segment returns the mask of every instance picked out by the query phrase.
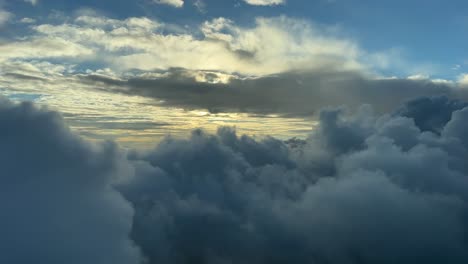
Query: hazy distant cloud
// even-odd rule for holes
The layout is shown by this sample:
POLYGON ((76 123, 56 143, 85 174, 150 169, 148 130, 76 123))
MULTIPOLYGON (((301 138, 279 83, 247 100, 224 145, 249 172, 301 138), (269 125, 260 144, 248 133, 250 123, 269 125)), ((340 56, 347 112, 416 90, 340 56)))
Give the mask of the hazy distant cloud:
POLYGON ((36 20, 28 17, 24 17, 26 18, 23 18, 19 21, 22 23, 27 24, 31 24, 36 22, 36 20))
POLYGON ((199 12, 204 13, 206 12, 206 3, 202 0, 195 0, 193 3, 193 4, 197 9, 199 12))
POLYGON ((38 0, 25 0, 23 1, 33 4, 31 5, 36 5, 38 2, 38 0))
POLYGON ((285 0, 243 0, 247 3, 251 5, 266 6, 278 5, 283 4, 287 1, 285 0))
POLYGON ((0 27, 7 23, 9 19, 10 20, 13 16, 13 14, 7 11, 0 9, 0 27))
POLYGON ((155 3, 160 4, 164 4, 173 6, 179 8, 183 6, 184 5, 184 1, 182 0, 154 0, 155 3))

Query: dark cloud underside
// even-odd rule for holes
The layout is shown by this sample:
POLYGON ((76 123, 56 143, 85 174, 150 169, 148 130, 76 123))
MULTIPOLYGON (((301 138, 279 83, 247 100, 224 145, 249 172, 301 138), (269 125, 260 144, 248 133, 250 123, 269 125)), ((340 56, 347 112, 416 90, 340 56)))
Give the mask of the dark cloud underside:
POLYGON ((229 83, 221 83, 199 82, 193 75, 201 73, 206 80, 214 79, 221 73, 211 73, 197 72, 181 69, 172 69, 162 77, 155 78, 139 77, 123 80, 94 75, 88 75, 80 77, 86 82, 96 83, 98 87, 107 91, 138 95, 163 100, 165 105, 181 107, 189 109, 207 109, 212 112, 241 112, 267 114, 273 113, 277 114, 299 116, 306 116, 316 112, 324 107, 345 105, 355 107, 364 104, 371 104, 378 112, 389 112, 405 101, 422 96, 433 95, 444 95, 454 98, 468 98, 466 91, 455 86, 444 83, 438 83, 428 80, 392 79, 370 79, 357 72, 340 72, 329 70, 298 72, 291 72, 255 78, 246 78, 232 77, 229 83))
POLYGON ((307 140, 290 140, 286 142, 270 137, 260 140, 245 136, 238 136, 232 128, 220 128, 215 136, 196 129, 189 138, 182 140, 167 138, 151 151, 130 150, 125 158, 114 144, 93 145, 78 138, 62 125, 62 120, 57 114, 35 108, 29 104, 16 105, 4 100, 0 102, 0 151, 1 183, 0 202, 5 213, 0 219, 2 263, 141 263, 139 248, 149 263, 185 264, 210 263, 307 263, 326 264, 357 263, 468 263, 468 251, 466 231, 468 227, 467 210, 468 167, 465 162, 468 155, 468 111, 464 103, 440 97, 413 100, 389 114, 374 115, 367 105, 350 112, 340 109, 328 109, 320 111, 318 127, 307 140), (435 113, 421 109, 443 109, 440 117, 435 113))

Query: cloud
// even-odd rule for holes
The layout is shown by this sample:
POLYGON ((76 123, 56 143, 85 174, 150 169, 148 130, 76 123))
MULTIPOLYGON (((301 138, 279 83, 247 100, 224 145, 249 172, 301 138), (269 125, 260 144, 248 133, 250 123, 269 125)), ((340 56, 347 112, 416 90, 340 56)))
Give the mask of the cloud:
MULTIPOLYGON (((134 204, 136 212, 132 237, 152 263, 357 263, 438 263, 442 261, 453 263, 465 263, 468 259, 468 249, 465 244, 467 188, 468 187, 467 168, 464 161, 468 156, 468 146, 466 136, 467 108, 452 111, 452 116, 443 126, 441 134, 421 131, 412 118, 399 115, 374 115, 367 105, 354 112, 347 112, 342 109, 326 109, 321 112, 319 126, 306 141, 280 141, 270 137, 260 141, 247 136, 237 136, 234 130, 222 127, 215 136, 196 130, 187 140, 167 139, 149 152, 135 151, 128 156, 136 168, 136 177, 121 183, 119 190, 134 204)), ((409 105, 429 110, 442 102, 452 105, 460 104, 439 98, 428 98, 409 105)))
POLYGON ((26 2, 30 3, 34 6, 37 5, 38 1, 39 0, 23 0, 26 2))
POLYGON ((62 120, 57 113, 35 108, 29 103, 15 104, 0 98, 0 168, 0 205, 4 212, 0 220, 0 232, 2 233, 0 263, 119 263, 123 264, 140 263, 141 257, 138 249, 128 237, 132 226, 133 208, 111 185, 120 177, 129 177, 131 170, 115 144, 109 142, 97 145, 86 142, 74 135, 62 124, 62 120))
POLYGON ((13 14, 7 11, 0 9, 0 27, 7 23, 13 16, 13 14))
POLYGON ((226 18, 216 18, 185 28, 144 17, 132 17, 125 19, 114 19, 90 12, 78 12, 76 17, 44 20, 39 24, 30 24, 27 36, 21 33, 5 40, 0 49, 0 65, 3 73, 0 77, 2 93, 13 98, 32 98, 40 104, 47 104, 67 114, 67 121, 78 133, 96 138, 114 138, 123 143, 148 141, 154 136, 160 137, 168 132, 181 136, 202 124, 209 124, 207 129, 212 132, 220 125, 238 124, 244 133, 267 134, 273 129, 281 139, 295 136, 304 137, 313 113, 326 106, 348 105, 354 107, 364 103, 374 105, 379 112, 393 111, 394 107, 406 100, 423 95, 443 94, 453 98, 466 98, 462 83, 427 79, 385 79, 376 74, 381 67, 388 67, 399 55, 395 53, 374 55, 363 50, 351 39, 342 36, 339 29, 288 17, 258 18, 250 25, 239 25, 226 18), (122 129, 118 133, 109 128, 116 127, 125 128, 123 121, 145 129, 138 132, 122 129), (108 124, 110 117, 115 124, 108 124), (159 126, 160 122, 169 125, 159 126), (95 126, 90 125, 95 120, 95 126))
POLYGON ((206 13, 206 3, 202 0, 196 0, 193 2, 193 6, 201 13, 206 13))
POLYGON ((344 105, 352 107, 357 107, 363 104, 369 104, 373 106, 380 112, 389 112, 402 103, 410 99, 426 95, 444 95, 454 98, 468 98, 465 90, 453 85, 425 80, 397 79, 375 79, 354 71, 344 71, 338 70, 332 65, 323 65, 322 69, 307 71, 294 71, 262 77, 252 78, 207 71, 193 71, 182 69, 173 69, 163 74, 145 75, 114 79, 93 75, 82 76, 84 82, 88 82, 107 91, 136 95, 162 100, 162 105, 181 107, 188 109, 206 109, 213 113, 222 112, 240 112, 266 114, 275 114, 297 116, 311 116, 323 107, 344 105))
POLYGON ((408 102, 391 114, 374 114, 370 106, 362 106, 354 111, 332 108, 323 109, 319 115, 319 124, 308 139, 282 141, 269 136, 262 139, 238 135, 234 129, 222 126, 214 136, 197 129, 186 139, 166 138, 153 149, 128 151, 126 159, 115 144, 109 142, 96 144, 83 141, 68 130, 57 113, 37 108, 28 103, 14 104, 3 99, 0 103, 0 141, 2 147, 0 151, 0 203, 7 213, 0 220, 0 230, 4 238, 0 244, 5 250, 0 257, 1 262, 28 263, 32 261, 52 263, 142 263, 139 247, 147 263, 315 263, 319 264, 352 263, 467 263, 468 249, 466 244, 468 169, 465 162, 468 157, 468 108, 465 103, 441 97, 430 97, 408 102), (435 118, 436 114, 424 109, 443 109, 443 118, 435 118))
POLYGON ((468 74, 462 74, 461 76, 460 74, 458 81, 461 85, 466 86, 468 86, 468 74))
POLYGON ((180 8, 184 5, 184 1, 182 0, 154 0, 155 3, 160 4, 170 5, 176 7, 176 8, 180 8))
POLYGON ((144 71, 161 70, 178 67, 196 70, 209 70, 250 75, 261 75, 277 73, 295 69, 318 68, 331 62, 338 62, 342 69, 362 69, 366 67, 360 57, 367 57, 353 41, 340 37, 329 29, 303 21, 285 17, 269 18, 258 18, 253 27, 240 27, 230 20, 225 18, 214 19, 193 27, 188 30, 179 28, 180 32, 171 32, 176 27, 143 17, 120 20, 97 16, 81 15, 69 23, 57 24, 43 24, 31 26, 33 33, 17 41, 8 42, 3 46, 10 51, 1 53, 0 60, 62 58, 80 65, 98 63, 119 72, 137 69, 144 71), (63 46, 67 49, 56 49, 55 46, 63 46))
POLYGON ((446 97, 422 97, 409 102, 395 112, 400 115, 414 119, 415 124, 423 131, 430 131, 434 133, 440 134, 442 130, 452 117, 452 113, 457 110, 460 110, 468 106, 468 104, 464 102, 451 100, 446 97))
POLYGON ((284 0, 245 0, 243 1, 251 5, 264 6, 269 6, 285 4, 287 2, 284 0))
POLYGON ((23 18, 19 21, 22 23, 27 24, 31 24, 36 22, 36 20, 28 17, 24 17, 26 18, 23 18))

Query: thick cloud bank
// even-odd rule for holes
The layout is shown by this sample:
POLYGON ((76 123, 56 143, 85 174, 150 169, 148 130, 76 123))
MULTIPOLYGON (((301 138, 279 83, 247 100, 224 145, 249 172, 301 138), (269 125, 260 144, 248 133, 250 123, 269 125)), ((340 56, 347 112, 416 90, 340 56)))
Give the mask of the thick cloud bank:
POLYGON ((185 69, 173 69, 157 77, 143 76, 126 79, 117 79, 99 75, 81 75, 82 80, 107 91, 141 96, 158 99, 163 105, 180 107, 186 109, 206 109, 212 112, 243 112, 259 114, 268 114, 273 113, 291 116, 309 116, 324 107, 346 105, 354 108, 364 104, 371 104, 376 111, 383 112, 391 111, 406 101, 428 95, 434 96, 443 95, 451 98, 468 99, 468 90, 459 86, 442 82, 434 82, 429 80, 393 79, 375 79, 369 78, 356 71, 337 71, 336 69, 324 67, 320 70, 310 71, 294 71, 254 78, 243 78, 238 76, 222 74, 214 72, 192 71, 185 69))
POLYGON ((0 263, 30 264, 35 263, 60 264, 133 264, 140 263, 140 252, 129 238, 132 224, 133 209, 125 199, 111 187, 112 179, 125 171, 126 161, 122 159, 115 145, 110 143, 96 146, 82 141, 63 126, 61 118, 55 113, 39 110, 28 104, 15 105, 0 98, 0 206, 2 213, 0 219, 0 263))
POLYGON ((136 169, 136 177, 120 186, 123 193, 136 207, 132 237, 152 263, 384 263, 468 263, 467 230, 468 226, 467 213, 468 167, 465 162, 468 157, 468 109, 461 103, 444 98, 423 98, 409 103, 391 115, 375 116, 369 107, 364 106, 354 113, 333 109, 323 110, 320 115, 320 126, 306 141, 292 140, 285 142, 270 138, 259 141, 247 136, 239 136, 230 128, 221 128, 215 136, 196 130, 188 140, 167 139, 150 152, 134 152, 129 157, 136 169), (443 109, 439 116, 429 109, 443 109))
POLYGON ((29 104, 16 105, 0 101, 0 201, 1 263, 69 263, 80 264, 121 263, 214 264, 233 263, 272 264, 295 263, 332 264, 399 263, 468 263, 468 194, 468 108, 466 104, 443 97, 431 97, 413 100, 389 114, 374 114, 368 105, 351 112, 343 109, 324 109, 319 116, 320 123, 307 140, 292 139, 285 142, 273 138, 257 139, 247 136, 238 136, 232 128, 220 128, 215 136, 196 129, 188 139, 166 139, 151 151, 131 150, 125 159, 115 145, 109 143, 96 146, 82 141, 65 128, 57 114, 36 109, 29 104))

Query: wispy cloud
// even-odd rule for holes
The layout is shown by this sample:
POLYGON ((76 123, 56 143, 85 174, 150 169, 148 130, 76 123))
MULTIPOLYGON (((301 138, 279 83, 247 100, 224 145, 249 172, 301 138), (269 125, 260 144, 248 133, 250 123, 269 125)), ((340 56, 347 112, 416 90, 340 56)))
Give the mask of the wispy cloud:
POLYGON ((154 2, 158 4, 162 4, 169 5, 174 7, 179 8, 183 7, 184 3, 184 1, 182 0, 154 0, 154 2))
POLYGON ((1 27, 9 21, 13 16, 13 14, 0 8, 0 27, 1 27))
POLYGON ((34 6, 38 4, 38 0, 23 0, 26 2, 30 3, 34 6))
POLYGON ((286 2, 286 0, 244 0, 247 4, 261 6, 271 6, 285 4, 286 2))

